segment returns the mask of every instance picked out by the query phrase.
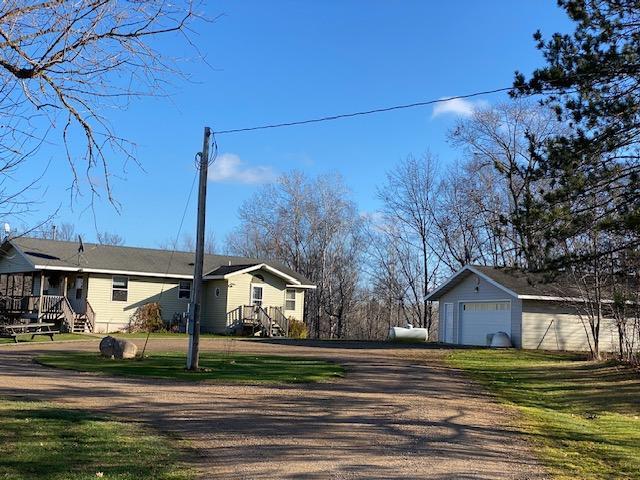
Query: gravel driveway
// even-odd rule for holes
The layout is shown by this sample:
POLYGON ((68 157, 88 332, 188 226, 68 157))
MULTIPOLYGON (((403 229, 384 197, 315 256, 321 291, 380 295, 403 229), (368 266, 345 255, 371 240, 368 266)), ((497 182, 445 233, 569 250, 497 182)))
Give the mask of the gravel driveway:
MULTIPOLYGON (((347 378, 329 383, 273 386, 184 383, 160 380, 116 378, 45 368, 31 362, 31 357, 45 351, 60 350, 72 351, 97 349, 97 341, 9 345, 0 346, 0 396, 18 395, 60 402, 71 407, 103 411, 150 424, 154 427, 188 441, 187 461, 199 469, 202 478, 263 479, 384 479, 415 478, 448 479, 546 479, 544 471, 536 462, 523 438, 511 427, 509 414, 476 386, 441 362, 443 350, 357 343, 238 341, 206 339, 201 342, 203 350, 314 356, 340 362, 347 368, 347 378)), ((186 339, 150 341, 150 350, 176 351, 186 349, 186 339)))

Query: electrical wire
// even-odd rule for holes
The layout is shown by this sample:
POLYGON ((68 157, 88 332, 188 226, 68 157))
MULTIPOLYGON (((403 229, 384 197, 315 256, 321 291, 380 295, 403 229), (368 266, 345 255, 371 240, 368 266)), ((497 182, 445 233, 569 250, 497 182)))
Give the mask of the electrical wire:
POLYGON ((216 131, 216 135, 221 135, 245 132, 270 129, 308 124, 324 122, 347 118, 381 113, 398 110, 420 107, 441 103, 453 100, 458 100, 481 96, 513 90, 513 87, 504 87, 496 89, 477 92, 469 94, 418 102, 411 103, 379 108, 370 110, 347 113, 321 117, 303 120, 286 122, 282 123, 268 124, 257 126, 216 131))
MULTIPOLYGON (((176 250, 178 241, 183 227, 189 205, 192 197, 195 184, 198 177, 198 172, 196 169, 191 185, 177 232, 175 240, 173 243, 171 253, 168 261, 159 296, 158 303, 161 301, 163 296, 166 282, 176 250)), ((147 334, 141 355, 141 358, 144 359, 144 356, 151 331, 149 330, 147 334)))

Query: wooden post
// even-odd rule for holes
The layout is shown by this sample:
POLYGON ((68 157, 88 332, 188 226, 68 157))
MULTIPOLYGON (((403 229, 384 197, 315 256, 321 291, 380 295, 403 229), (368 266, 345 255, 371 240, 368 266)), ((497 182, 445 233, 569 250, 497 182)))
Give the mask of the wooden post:
POLYGON ((189 344, 187 360, 187 370, 197 371, 199 367, 199 345, 201 306, 202 300, 204 248, 205 226, 206 197, 209 156, 209 147, 211 132, 210 127, 204 127, 203 149, 200 155, 199 170, 199 190, 197 216, 196 248, 193 284, 193 293, 191 306, 188 333, 189 331, 189 344))
POLYGON ((42 307, 44 299, 43 300, 44 284, 44 271, 41 271, 40 280, 39 293, 38 308, 38 312, 37 316, 38 322, 42 322, 42 307))

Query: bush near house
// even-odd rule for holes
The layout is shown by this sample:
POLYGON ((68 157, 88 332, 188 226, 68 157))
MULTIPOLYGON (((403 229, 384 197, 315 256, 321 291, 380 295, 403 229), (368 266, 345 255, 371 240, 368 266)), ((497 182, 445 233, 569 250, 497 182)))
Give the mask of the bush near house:
POLYGON ((296 339, 304 339, 308 337, 308 331, 306 326, 304 322, 300 321, 290 318, 289 321, 289 328, 288 337, 296 339))
POLYGON ((164 330, 165 325, 162 317, 162 313, 160 304, 156 302, 152 303, 149 303, 137 308, 134 314, 132 315, 129 330, 130 333, 141 332, 155 332, 164 330))

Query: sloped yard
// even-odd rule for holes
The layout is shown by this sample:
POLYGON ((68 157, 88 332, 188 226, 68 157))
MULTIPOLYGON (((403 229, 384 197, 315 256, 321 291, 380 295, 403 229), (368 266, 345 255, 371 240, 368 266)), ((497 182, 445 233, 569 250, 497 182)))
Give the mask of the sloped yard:
POLYGON ((610 362, 587 362, 583 355, 505 350, 465 350, 453 352, 449 358, 449 363, 468 372, 477 380, 485 385, 503 402, 520 412, 519 424, 532 438, 537 454, 557 479, 640 479, 640 372, 610 362))

